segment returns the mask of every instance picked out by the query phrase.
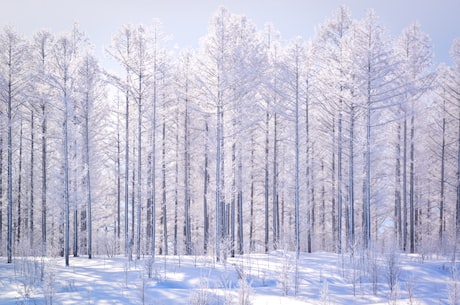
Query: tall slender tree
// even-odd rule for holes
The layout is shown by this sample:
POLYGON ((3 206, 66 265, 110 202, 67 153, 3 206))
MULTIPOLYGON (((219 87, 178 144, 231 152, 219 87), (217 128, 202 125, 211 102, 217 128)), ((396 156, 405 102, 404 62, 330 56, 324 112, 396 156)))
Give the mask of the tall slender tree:
POLYGON ((91 135, 92 129, 91 127, 95 126, 91 120, 95 117, 93 113, 96 101, 101 97, 100 87, 100 72, 98 64, 96 60, 93 56, 88 54, 83 58, 81 66, 79 69, 80 84, 79 89, 83 121, 84 155, 84 171, 86 190, 86 209, 87 249, 88 257, 92 259, 92 231, 93 233, 92 226, 92 200, 93 196, 92 185, 92 157, 93 143, 91 135))
MULTIPOLYGON (((407 134, 410 133, 409 158, 409 195, 404 191, 404 203, 409 196, 409 251, 414 254, 416 241, 415 234, 415 171, 415 127, 416 105, 420 100, 423 95, 431 85, 432 79, 428 72, 432 59, 430 40, 428 36, 422 32, 419 24, 415 23, 404 30, 398 42, 397 48, 398 54, 401 59, 401 67, 404 72, 402 79, 405 80, 404 108, 405 110, 404 125, 404 137, 405 141, 404 150, 404 163, 407 167, 407 134), (407 122, 410 118, 410 132, 408 131, 407 122)), ((407 169, 404 167, 404 181, 406 181, 407 169)))
POLYGON ((41 162, 41 251, 42 255, 45 255, 47 251, 46 247, 47 243, 47 199, 48 179, 47 144, 48 130, 47 126, 48 118, 48 106, 50 97, 48 93, 49 83, 48 76, 50 71, 51 53, 51 48, 53 41, 53 37, 51 33, 44 31, 40 31, 35 34, 33 38, 32 48, 33 68, 33 76, 35 87, 35 94, 38 101, 38 109, 40 121, 41 154, 40 158, 41 162))
POLYGON ((64 219, 64 225, 65 229, 64 236, 64 249, 65 265, 69 267, 69 252, 70 226, 69 212, 70 214, 69 189, 69 172, 70 168, 69 159, 69 144, 68 127, 69 115, 71 104, 72 86, 73 86, 71 77, 74 67, 72 67, 73 51, 71 42, 68 37, 63 36, 57 40, 54 46, 53 75, 52 79, 54 88, 58 93, 62 103, 63 103, 63 116, 62 120, 63 128, 63 153, 64 187, 64 202, 65 206, 64 219))
POLYGON ((385 33, 384 29, 379 23, 375 12, 371 10, 366 16, 357 26, 355 34, 353 53, 353 71, 354 79, 357 89, 356 94, 361 100, 362 106, 364 110, 365 125, 364 140, 365 138, 364 161, 363 202, 362 211, 363 211, 362 236, 364 249, 369 249, 371 246, 372 221, 371 217, 372 201, 374 193, 372 191, 372 167, 375 166, 378 154, 372 158, 373 145, 376 141, 376 135, 372 131, 375 126, 384 126, 386 122, 378 122, 376 114, 381 113, 392 105, 392 98, 398 95, 396 82, 397 76, 392 72, 396 69, 394 56, 390 47, 390 42, 385 33))
POLYGON ((124 154, 125 152, 124 169, 124 251, 127 257, 131 252, 131 242, 129 238, 129 207, 129 159, 130 155, 129 142, 129 131, 130 121, 129 117, 130 113, 130 83, 132 71, 132 62, 131 64, 133 53, 133 29, 131 25, 126 25, 114 36, 112 44, 107 50, 108 54, 116 60, 121 65, 125 73, 124 79, 113 74, 111 77, 116 87, 123 91, 125 95, 125 131, 124 133, 125 137, 124 154))
POLYGON ((227 59, 231 48, 229 40, 231 32, 231 14, 224 8, 220 8, 215 14, 212 19, 208 35, 204 41, 203 39, 201 66, 202 73, 199 77, 198 81, 198 85, 202 87, 203 94, 214 107, 211 111, 215 113, 216 122, 215 161, 216 170, 215 171, 215 257, 217 261, 225 260, 225 256, 222 256, 222 245, 226 237, 227 228, 225 220, 225 156, 224 152, 225 144, 224 138, 225 110, 228 105, 229 94, 231 87, 230 79, 226 72, 229 68, 227 59))
MULTIPOLYGON (((337 176, 337 202, 336 231, 332 232, 337 236, 337 243, 336 248, 338 253, 342 252, 343 220, 343 206, 345 178, 343 173, 344 169, 345 127, 345 122, 344 115, 348 112, 349 98, 349 78, 352 73, 350 70, 349 50, 350 46, 349 42, 349 38, 352 27, 351 13, 346 7, 341 6, 336 12, 333 18, 325 22, 322 26, 315 44, 319 50, 317 51, 322 55, 319 65, 322 87, 323 92, 334 102, 328 107, 331 107, 332 115, 336 117, 336 123, 337 137, 334 141, 336 147, 334 153, 337 163, 335 168, 337 172, 331 173, 337 176)), ((350 175, 348 183, 352 190, 353 181, 354 177, 350 175)), ((352 210, 350 200, 350 215, 354 215, 354 207, 352 210)), ((349 200, 353 199, 352 195, 349 200)))

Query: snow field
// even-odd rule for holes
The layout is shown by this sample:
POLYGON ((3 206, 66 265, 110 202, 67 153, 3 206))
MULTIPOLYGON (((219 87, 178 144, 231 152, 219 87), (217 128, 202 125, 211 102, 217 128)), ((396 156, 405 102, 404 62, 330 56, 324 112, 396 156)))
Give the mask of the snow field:
POLYGON ((65 267, 63 258, 42 258, 38 257, 16 258, 13 264, 0 263, 0 304, 157 304, 255 304, 428 304, 460 304, 460 286, 458 280, 458 264, 450 259, 438 257, 427 259, 415 255, 395 254, 360 256, 340 255, 329 253, 301 254, 296 268, 295 252, 276 251, 269 254, 253 254, 230 258, 224 263, 215 263, 212 257, 196 256, 156 256, 154 264, 149 256, 131 262, 123 257, 106 258, 98 257, 90 260, 85 257, 71 258, 70 267, 65 267))

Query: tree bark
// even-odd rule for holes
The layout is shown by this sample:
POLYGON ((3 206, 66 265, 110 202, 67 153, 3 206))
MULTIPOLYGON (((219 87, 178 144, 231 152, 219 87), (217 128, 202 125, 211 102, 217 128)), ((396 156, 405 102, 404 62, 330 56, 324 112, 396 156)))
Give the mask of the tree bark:
POLYGON ((69 254, 70 224, 69 215, 70 211, 69 194, 69 168, 68 145, 68 117, 69 99, 67 91, 67 75, 65 75, 64 82, 64 91, 63 95, 64 103, 64 121, 63 125, 64 149, 64 169, 65 201, 65 228, 64 247, 65 265, 69 267, 69 254))
MULTIPOLYGON (((411 117, 410 140, 410 199, 409 203, 410 215, 410 254, 415 252, 415 206, 415 176, 414 168, 415 159, 414 143, 415 139, 414 140, 415 130, 415 116, 412 112, 411 117)), ((412 109, 414 112, 414 106, 412 100, 412 109)))
POLYGON ((13 184, 12 147, 12 104, 13 100, 12 91, 12 76, 11 72, 12 60, 12 48, 9 44, 8 68, 9 66, 8 77, 7 108, 7 177, 8 181, 7 190, 7 199, 8 203, 7 210, 7 262, 12 264, 13 244, 13 229, 12 225, 13 219, 13 184))
POLYGON ((278 116, 276 112, 274 114, 274 120, 273 127, 274 131, 273 138, 274 136, 273 143, 273 195, 272 193, 273 199, 273 240, 274 248, 277 249, 279 245, 280 240, 280 219, 279 206, 278 183, 278 146, 277 148, 278 142, 278 116))
POLYGON ((298 54, 296 54, 295 63, 295 246, 296 258, 298 261, 300 254, 300 201, 299 186, 300 182, 299 173, 300 169, 299 156, 299 148, 300 144, 299 129, 299 65, 299 61, 298 54))
POLYGON ((445 110, 446 104, 445 100, 443 100, 443 107, 442 116, 443 114, 442 123, 442 132, 441 155, 441 167, 440 172, 441 170, 440 183, 440 202, 439 207, 440 211, 439 216, 439 237, 441 248, 443 245, 444 229, 444 218, 445 186, 445 163, 446 141, 446 119, 445 114, 446 114, 445 110))
POLYGON ((350 119, 349 142, 349 229, 350 233, 349 234, 349 247, 353 252, 355 241, 355 218, 354 199, 355 201, 354 194, 354 137, 355 115, 355 107, 352 101, 351 108, 350 119))
POLYGON ((398 122, 397 129, 396 147, 395 178, 395 240, 397 240, 400 247, 402 248, 403 237, 402 226, 403 226, 402 219, 402 211, 401 200, 402 202, 401 193, 401 124, 402 123, 398 122))
POLYGON ((168 255, 168 249, 167 251, 168 246, 167 229, 167 208, 166 175, 166 129, 165 116, 163 117, 162 138, 162 207, 161 224, 163 225, 163 229, 164 255, 168 255))
POLYGON ((42 102, 41 108, 42 112, 41 129, 41 162, 42 168, 41 177, 42 181, 41 194, 41 234, 42 232, 41 246, 42 256, 45 256, 47 251, 47 189, 47 140, 46 136, 47 132, 47 124, 46 105, 42 102))
POLYGON ((255 164, 255 142, 253 134, 251 137, 251 176, 250 197, 250 218, 249 239, 250 251, 251 253, 255 251, 254 229, 255 226, 254 221, 254 197, 255 193, 254 182, 255 176, 254 178, 255 167, 254 162, 255 164))
POLYGON ((204 173, 203 196, 203 233, 204 237, 203 244, 203 249, 205 256, 208 252, 209 232, 209 226, 208 205, 207 198, 208 194, 209 180, 208 164, 209 152, 208 143, 209 131, 207 117, 205 120, 205 132, 204 137, 205 135, 204 154, 204 173))
MULTIPOLYGON (((35 141, 34 118, 34 110, 31 110, 30 141, 31 141, 30 145, 30 185, 29 208, 29 246, 31 250, 34 249, 34 225, 35 227, 34 218, 34 187, 35 183, 34 178, 34 172, 35 168, 34 161, 34 147, 35 141)), ((0 210, 1 208, 1 202, 0 204, 0 210)), ((0 194, 1 197, 1 191, 0 194)), ((1 220, 0 223, 1 226, 1 220)))
POLYGON ((185 164, 184 169, 184 187, 185 195, 184 193, 185 215, 185 245, 186 255, 192 255, 191 227, 190 204, 191 204, 189 178, 190 180, 190 155, 189 148, 190 150, 189 117, 188 92, 187 93, 188 88, 186 88, 185 108, 184 121, 184 160, 185 164))
POLYGON ((22 119, 20 123, 19 146, 19 154, 18 177, 18 181, 17 208, 17 221, 16 242, 19 244, 21 240, 22 228, 22 221, 23 223, 22 216, 22 178, 23 172, 22 174, 23 154, 23 124, 22 119))
MULTIPOLYGON (((87 218, 87 246, 88 258, 91 259, 92 257, 92 192, 91 177, 90 148, 91 146, 89 134, 90 133, 89 120, 90 113, 89 110, 90 104, 89 95, 87 92, 85 109, 84 126, 85 148, 85 153, 86 173, 85 171, 86 179, 86 184, 87 218)), ((118 208, 119 206, 119 200, 118 202, 118 208)), ((119 207, 118 210, 119 213, 119 207)))
POLYGON ((265 253, 269 253, 269 163, 268 159, 269 155, 269 119, 270 117, 268 107, 269 109, 269 105, 267 101, 267 106, 265 122, 265 171, 264 194, 265 210, 264 208, 265 214, 265 237, 264 241, 265 249, 265 253))

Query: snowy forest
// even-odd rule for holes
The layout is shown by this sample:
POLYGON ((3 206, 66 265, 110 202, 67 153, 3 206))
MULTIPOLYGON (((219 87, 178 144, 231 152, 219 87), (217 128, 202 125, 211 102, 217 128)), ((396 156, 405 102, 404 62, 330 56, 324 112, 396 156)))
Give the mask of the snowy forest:
POLYGON ((147 25, 127 25, 115 30, 111 44, 105 47, 105 59, 97 58, 88 37, 75 24, 66 34, 39 30, 29 38, 6 26, 0 32, 0 255, 11 263, 14 257, 29 255, 63 257, 67 266, 71 256, 124 256, 134 259, 158 255, 208 255, 220 261, 236 255, 286 249, 297 254, 315 252, 351 253, 371 249, 395 248, 406 253, 455 253, 460 229, 460 39, 452 43, 452 63, 434 66, 431 40, 418 23, 409 24, 398 37, 391 37, 373 10, 357 21, 347 7, 340 7, 317 28, 315 36, 284 41, 273 26, 258 28, 248 17, 231 13, 222 7, 210 18, 208 30, 196 49, 174 49, 159 20, 147 25))

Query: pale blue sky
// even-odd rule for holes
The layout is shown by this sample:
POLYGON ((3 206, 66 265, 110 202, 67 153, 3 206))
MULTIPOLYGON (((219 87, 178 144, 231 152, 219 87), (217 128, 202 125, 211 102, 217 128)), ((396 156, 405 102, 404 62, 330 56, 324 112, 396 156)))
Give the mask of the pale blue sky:
POLYGON ((449 51, 453 38, 460 38, 460 0, 438 0, 434 1, 406 0, 258 0, 204 0, 200 1, 184 0, 83 0, 77 1, 61 0, 1 0, 0 25, 12 25, 19 32, 29 35, 39 29, 45 28, 55 32, 70 29, 75 20, 88 35, 95 46, 98 54, 102 54, 101 50, 109 44, 113 33, 126 23, 139 24, 149 24, 155 17, 162 21, 165 32, 173 36, 173 42, 180 47, 197 46, 200 37, 206 34, 210 17, 221 4, 227 7, 231 12, 245 15, 256 23, 260 29, 265 23, 270 22, 281 32, 283 39, 289 39, 299 35, 306 39, 313 37, 315 27, 333 14, 339 5, 344 4, 350 8, 354 18, 361 18, 369 8, 373 8, 393 38, 398 36, 402 29, 414 21, 418 21, 424 30, 432 39, 436 56, 436 62, 449 61, 449 51))

